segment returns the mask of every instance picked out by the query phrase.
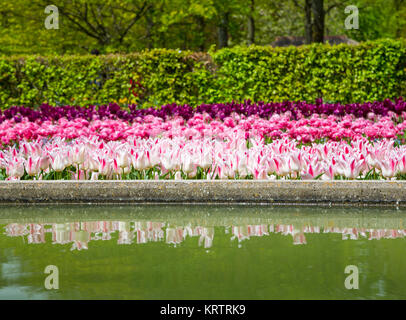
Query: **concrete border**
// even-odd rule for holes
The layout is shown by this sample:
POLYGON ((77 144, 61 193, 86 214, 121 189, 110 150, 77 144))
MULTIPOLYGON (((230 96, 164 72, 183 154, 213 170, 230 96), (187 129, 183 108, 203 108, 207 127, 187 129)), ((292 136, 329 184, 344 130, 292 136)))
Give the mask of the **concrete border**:
POLYGON ((32 203, 171 203, 195 203, 211 204, 222 203, 245 204, 300 205, 300 204, 329 206, 333 205, 368 206, 406 206, 406 181, 264 181, 242 180, 227 180, 205 181, 201 180, 167 181, 163 180, 155 181, 143 180, 139 181, 16 181, 0 182, 0 203, 7 204, 32 203))

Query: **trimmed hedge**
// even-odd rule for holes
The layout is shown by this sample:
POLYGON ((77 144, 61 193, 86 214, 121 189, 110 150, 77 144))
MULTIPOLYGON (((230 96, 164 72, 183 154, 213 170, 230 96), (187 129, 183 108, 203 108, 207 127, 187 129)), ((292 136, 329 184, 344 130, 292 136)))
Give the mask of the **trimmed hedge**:
POLYGON ((353 103, 397 98, 406 92, 406 44, 399 40, 382 40, 371 42, 366 42, 356 46, 344 45, 333 46, 316 44, 302 47, 277 48, 257 46, 226 48, 213 53, 197 53, 160 49, 125 55, 41 57, 0 57, 0 104, 2 109, 15 105, 37 106, 43 103, 55 105, 73 105, 106 104, 112 102, 117 102, 123 105, 136 103, 143 107, 163 105, 169 103, 187 104, 214 103, 250 99, 254 101, 272 101, 299 100, 313 102, 318 98, 323 98, 325 102, 353 103))

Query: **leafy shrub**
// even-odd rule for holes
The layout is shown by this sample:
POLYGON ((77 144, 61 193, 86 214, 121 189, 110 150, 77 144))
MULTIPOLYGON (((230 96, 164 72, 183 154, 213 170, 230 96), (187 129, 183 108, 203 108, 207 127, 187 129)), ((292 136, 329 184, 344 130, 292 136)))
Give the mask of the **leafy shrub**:
POLYGON ((351 103, 398 98, 406 92, 406 46, 401 40, 381 40, 372 42, 366 42, 356 46, 344 45, 333 46, 316 44, 302 47, 277 48, 256 46, 227 48, 211 53, 195 53, 186 51, 159 49, 124 55, 88 56, 57 56, 41 57, 33 56, 0 58, 0 104, 2 109, 15 105, 23 105, 34 107, 47 103, 54 105, 94 105, 116 102, 122 105, 136 103, 142 107, 156 106, 171 103, 195 105, 205 103, 251 100, 256 101, 268 101, 303 100, 314 103, 318 97, 327 102, 351 103))

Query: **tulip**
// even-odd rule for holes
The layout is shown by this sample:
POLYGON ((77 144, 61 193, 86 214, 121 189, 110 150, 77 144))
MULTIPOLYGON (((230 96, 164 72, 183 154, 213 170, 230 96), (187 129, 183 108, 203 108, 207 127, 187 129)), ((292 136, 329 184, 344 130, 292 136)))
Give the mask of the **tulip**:
MULTIPOLYGON (((43 141, 22 142, 23 151, 13 146, 6 146, 0 153, 0 166, 6 169, 6 178, 10 177, 14 159, 19 159, 27 168, 27 174, 38 174, 34 159, 39 159, 39 169, 48 172, 60 172, 66 169, 67 175, 73 179, 80 177, 76 173, 82 170, 94 172, 109 178, 129 178, 122 175, 131 172, 131 163, 137 177, 147 177, 145 170, 157 166, 160 172, 158 178, 171 176, 182 170, 188 178, 196 177, 197 167, 201 167, 207 173, 207 179, 242 179, 250 175, 257 179, 294 179, 300 177, 304 179, 314 179, 322 174, 321 179, 334 179, 336 175, 352 179, 364 176, 373 167, 385 178, 392 178, 406 170, 406 145, 394 146, 394 139, 387 139, 371 143, 364 137, 353 140, 350 147, 345 141, 327 141, 319 144, 303 145, 298 148, 296 140, 285 138, 276 139, 271 142, 256 137, 250 138, 250 144, 248 149, 244 131, 239 131, 237 122, 232 134, 222 131, 218 132, 219 138, 211 136, 194 136, 188 140, 179 135, 177 136, 156 138, 134 137, 117 141, 106 141, 95 136, 78 138, 68 141, 62 138, 54 138, 43 141), (84 161, 71 171, 70 166, 82 161, 80 154, 84 154, 84 161), (387 159, 393 159, 396 168, 391 167, 387 159), (40 152, 37 145, 41 145, 40 152)), ((149 170, 148 177, 155 178, 155 172, 149 170)), ((221 127, 221 122, 217 121, 213 127, 217 128, 221 127)), ((249 117, 241 117, 240 121, 248 121, 249 117)), ((255 128, 257 124, 254 121, 248 125, 255 128)), ((313 117, 312 121, 319 121, 318 117, 313 117)))
POLYGON ((108 176, 110 173, 110 166, 107 162, 106 159, 102 158, 101 160, 99 157, 99 163, 98 170, 99 174, 103 175, 104 176, 108 176))
POLYGON ((285 176, 291 173, 291 169, 289 161, 291 159, 287 159, 284 157, 282 158, 281 159, 279 173, 280 175, 285 176))
POLYGON ((86 159, 86 166, 87 170, 94 172, 97 172, 99 170, 100 166, 100 162, 91 156, 86 159))
POLYGON ((34 159, 31 157, 30 156, 26 162, 25 168, 29 176, 36 176, 40 171, 40 158, 34 159))
POLYGON ((175 174, 175 180, 182 180, 182 177, 180 172, 178 170, 175 174))
POLYGON ((300 171, 301 167, 300 158, 300 154, 296 154, 289 156, 288 162, 289 170, 291 172, 296 172, 300 171))
POLYGON ((402 174, 406 174, 406 155, 404 154, 401 158, 398 163, 398 171, 402 174))
POLYGON ((205 152, 202 157, 202 159, 200 163, 200 166, 205 170, 209 169, 212 165, 213 161, 212 158, 212 156, 209 152, 205 152))
POLYGON ((50 158, 48 156, 44 156, 40 158, 39 165, 40 170, 44 171, 45 170, 49 168, 50 164, 50 158))
POLYGON ((312 164, 309 164, 306 170, 304 170, 301 174, 301 178, 304 180, 310 180, 315 178, 319 176, 323 173, 322 168, 320 164, 316 164, 314 167, 312 164))
POLYGON ((380 165, 383 177, 387 178, 391 178, 395 176, 397 173, 397 161, 393 159, 389 159, 389 161, 385 162, 380 162, 380 165))
POLYGON ((19 179, 20 178, 24 175, 24 166, 22 160, 18 159, 19 158, 14 158, 12 161, 12 162, 7 169, 7 175, 13 178, 19 179))
POLYGON ((78 165, 82 164, 85 160, 85 152, 86 150, 84 146, 80 146, 82 147, 75 147, 74 149, 72 161, 77 165, 78 165))
POLYGON ((258 180, 266 180, 268 176, 265 169, 263 168, 262 168, 258 170, 256 169, 255 168, 254 174, 254 178, 258 180))
POLYGON ((136 170, 144 170, 147 168, 146 157, 144 153, 143 152, 139 154, 136 154, 136 158, 133 158, 133 165, 136 170))
POLYGON ((353 159, 349 164, 343 161, 341 161, 339 165, 343 168, 343 173, 345 177, 350 179, 354 179, 358 177, 362 168, 363 161, 356 161, 356 159, 353 159))
POLYGON ((58 172, 62 172, 65 168, 65 162, 62 156, 58 153, 53 159, 51 157, 51 165, 54 171, 58 172))
POLYGON ((121 151, 118 155, 117 159, 117 163, 119 167, 123 169, 130 166, 129 158, 128 153, 127 151, 121 151))
POLYGON ((334 169, 332 165, 331 165, 327 168, 325 168, 324 173, 325 174, 321 177, 322 179, 323 180, 334 180, 335 174, 335 173, 334 169))
POLYGON ((186 155, 183 162, 182 167, 182 171, 187 174, 192 173, 194 170, 194 166, 192 158, 190 155, 186 155))

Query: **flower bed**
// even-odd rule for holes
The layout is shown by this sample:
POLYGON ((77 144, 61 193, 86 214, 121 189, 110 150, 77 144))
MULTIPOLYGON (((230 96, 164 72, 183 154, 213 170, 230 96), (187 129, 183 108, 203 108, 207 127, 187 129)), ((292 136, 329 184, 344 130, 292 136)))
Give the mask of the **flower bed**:
POLYGON ((308 117, 314 114, 333 115, 338 116, 353 115, 357 117, 365 117, 384 116, 395 114, 404 116, 406 112, 406 102, 401 98, 394 101, 388 100, 364 103, 344 104, 335 103, 337 104, 325 103, 320 99, 314 104, 303 102, 292 102, 288 101, 280 103, 266 103, 262 102, 254 103, 247 101, 240 103, 233 102, 229 103, 207 104, 198 105, 194 108, 189 105, 168 104, 157 108, 137 109, 137 105, 130 105, 127 111, 123 109, 117 104, 112 103, 108 105, 82 107, 74 106, 68 106, 54 107, 47 104, 43 104, 37 109, 20 106, 16 106, 0 112, 0 123, 6 120, 22 121, 23 117, 31 121, 53 121, 65 118, 69 120, 80 119, 91 120, 102 119, 119 119, 132 122, 140 120, 147 116, 152 116, 159 117, 165 120, 168 117, 179 116, 186 120, 190 119, 196 114, 208 113, 211 118, 223 120, 234 113, 246 116, 257 116, 267 119, 276 114, 289 113, 289 117, 294 120, 300 119, 304 117, 308 117))
POLYGON ((255 138, 259 137, 271 140, 286 138, 295 139, 304 143, 321 140, 327 140, 356 139, 364 137, 371 139, 391 138, 395 139, 398 135, 402 135, 406 127, 406 123, 398 117, 382 116, 377 116, 371 119, 358 118, 348 115, 343 117, 333 116, 327 116, 323 117, 315 114, 308 118, 303 118, 296 120, 292 120, 289 115, 274 114, 270 119, 265 119, 255 116, 246 117, 235 114, 220 121, 212 118, 207 114, 196 114, 187 121, 181 117, 175 117, 165 121, 158 117, 150 115, 132 123, 122 120, 98 120, 88 121, 84 119, 67 120, 64 118, 57 121, 41 121, 33 122, 23 119, 20 123, 13 120, 5 120, 0 125, 0 143, 7 145, 24 139, 29 140, 41 138, 52 138, 57 137, 71 139, 82 137, 91 138, 95 136, 108 141, 122 140, 132 137, 146 138, 153 137, 164 137, 173 138, 178 136, 192 138, 210 137, 223 139, 234 137, 237 133, 247 138, 255 138))
POLYGON ((356 117, 355 112, 346 115, 344 106, 344 115, 313 112, 332 105, 316 104, 309 117, 295 107, 312 105, 287 103, 290 110, 279 109, 265 117, 260 104, 255 105, 257 112, 242 112, 235 103, 221 106, 235 106, 232 112, 220 112, 220 105, 200 106, 200 113, 193 109, 182 116, 180 110, 188 110, 186 106, 173 106, 178 112, 169 113, 169 106, 164 107, 152 114, 153 109, 135 110, 146 113, 137 116, 120 109, 102 108, 81 108, 65 107, 35 111, 25 108, 15 108, 4 112, 0 128, 0 141, 3 145, 0 155, 0 179, 320 179, 406 179, 406 156, 404 110, 405 102, 400 99, 395 102, 365 104, 368 117, 356 117), (20 110, 17 118, 16 110, 20 110))
POLYGON ((107 142, 96 137, 90 138, 80 138, 69 141, 57 138, 46 141, 21 142, 19 148, 9 147, 0 152, 0 166, 3 178, 12 179, 185 179, 354 179, 404 179, 406 175, 406 145, 394 147, 394 140, 383 140, 373 144, 363 137, 349 144, 344 141, 336 142, 330 141, 322 144, 300 145, 295 140, 281 139, 268 143, 259 138, 246 140, 245 136, 238 135, 232 139, 198 138, 189 139, 184 137, 166 138, 130 138, 125 140, 107 142))

